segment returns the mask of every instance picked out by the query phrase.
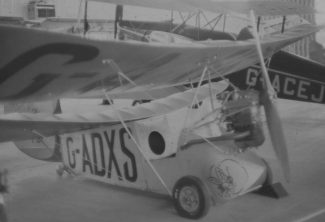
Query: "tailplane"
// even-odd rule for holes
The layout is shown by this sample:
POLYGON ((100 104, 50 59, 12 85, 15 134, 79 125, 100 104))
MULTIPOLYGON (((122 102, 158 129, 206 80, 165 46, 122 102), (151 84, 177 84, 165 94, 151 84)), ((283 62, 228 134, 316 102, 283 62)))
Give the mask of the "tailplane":
MULTIPOLYGON (((30 130, 30 132, 32 135, 33 139, 21 141, 14 141, 14 143, 20 151, 31 157, 35 159, 53 162, 61 162, 62 158, 61 153, 61 148, 60 137, 56 135, 55 136, 47 137, 42 136, 42 134, 36 131, 30 130)), ((4 105, 4 113, 14 113, 12 112, 21 113, 46 113, 57 114, 62 113, 60 102, 59 100, 55 101, 51 101, 32 103, 12 103, 4 105)))

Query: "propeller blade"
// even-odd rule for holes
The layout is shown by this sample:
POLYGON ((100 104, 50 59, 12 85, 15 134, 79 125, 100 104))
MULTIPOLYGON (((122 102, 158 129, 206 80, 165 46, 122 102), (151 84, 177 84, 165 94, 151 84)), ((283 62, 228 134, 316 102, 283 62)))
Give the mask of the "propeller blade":
POLYGON ((255 16, 253 11, 251 11, 251 19, 254 37, 262 71, 264 82, 264 90, 262 94, 262 102, 264 106, 267 123, 274 151, 279 162, 285 178, 289 183, 290 179, 290 171, 288 154, 287 147, 282 126, 281 122, 277 108, 275 99, 276 97, 276 93, 271 83, 265 64, 260 41, 256 25, 256 21, 255 16))
POLYGON ((264 93, 263 97, 262 102, 264 106, 266 118, 272 144, 277 158, 280 163, 284 176, 287 182, 291 181, 290 180, 290 171, 288 154, 287 147, 281 122, 276 104, 276 101, 271 99, 269 96, 264 93))
POLYGON ((251 20, 253 32, 253 35, 255 39, 256 47, 259 58, 262 71, 262 75, 264 80, 264 86, 266 89, 268 94, 273 97, 276 96, 276 93, 273 87, 268 74, 267 69, 265 65, 261 44, 259 36, 257 29, 256 20, 253 9, 252 11, 251 9, 251 20))

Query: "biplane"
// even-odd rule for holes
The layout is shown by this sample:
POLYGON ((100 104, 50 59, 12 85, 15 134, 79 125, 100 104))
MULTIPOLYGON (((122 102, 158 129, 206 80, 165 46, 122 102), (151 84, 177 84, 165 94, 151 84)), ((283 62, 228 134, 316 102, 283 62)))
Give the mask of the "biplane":
POLYGON ((43 109, 31 108, 32 113, 8 113, 0 116, 1 142, 12 141, 23 152, 36 159, 62 163, 57 173, 67 172, 74 175, 81 175, 111 184, 169 195, 173 199, 176 210, 182 216, 195 219, 205 216, 212 205, 273 184, 272 173, 266 162, 253 151, 264 143, 263 122, 261 117, 263 106, 272 143, 285 177, 289 181, 289 160, 282 128, 276 105, 276 94, 270 81, 264 59, 270 57, 284 47, 318 31, 318 27, 305 23, 288 28, 283 32, 273 32, 260 37, 254 11, 258 15, 268 14, 279 15, 311 13, 310 9, 279 1, 264 2, 258 5, 256 1, 240 2, 199 0, 150 1, 132 0, 101 0, 110 3, 192 12, 203 10, 214 12, 236 12, 250 15, 253 38, 233 40, 226 39, 212 40, 161 41, 109 40, 104 41, 88 39, 76 36, 18 27, 0 25, 0 99, 4 104, 31 103, 39 101, 49 101, 54 104, 60 98, 104 98, 112 104, 103 111, 60 113, 60 109, 37 113, 43 109), (259 89, 240 90, 227 80, 228 75, 259 63, 263 82, 259 89), (153 101, 132 107, 117 108, 113 102, 113 98, 149 99, 153 101), (213 78, 221 78, 223 81, 211 82, 213 78), (225 90, 232 86, 232 91, 225 90))
MULTIPOLYGON (((198 41, 207 40, 240 40, 252 38, 254 37, 244 28, 237 34, 232 31, 225 31, 226 27, 227 17, 225 14, 218 14, 209 20, 203 11, 197 14, 193 13, 187 16, 179 12, 182 23, 175 23, 176 17, 173 12, 170 20, 161 22, 129 20, 123 18, 123 8, 121 5, 116 11, 117 16, 115 22, 117 27, 120 27, 121 32, 128 32, 128 30, 138 30, 142 31, 137 37, 134 32, 129 33, 131 37, 144 40, 144 32, 152 41, 161 39, 164 33, 167 37, 164 39, 168 39, 168 35, 172 34, 169 38, 176 38, 182 40, 179 36, 189 38, 186 40, 194 40, 198 41), (195 26, 187 24, 191 19, 194 20, 195 26), (216 26, 220 26, 221 30, 216 30, 216 26)), ((325 82, 323 75, 325 69, 324 65, 310 59, 297 55, 291 53, 284 50, 280 50, 269 58, 267 65, 269 75, 273 86, 277 92, 278 98, 300 101, 325 104, 324 92, 325 82)), ((261 83, 260 67, 258 63, 249 67, 234 73, 227 75, 227 79, 233 84, 240 89, 254 88, 257 89, 261 83)), ((289 23, 295 23, 301 19, 297 16, 288 16, 282 18, 278 17, 264 21, 259 16, 258 23, 259 27, 264 23, 264 28, 271 30, 277 27, 278 30, 284 31, 285 26, 282 24, 289 23)), ((300 44, 289 46, 287 50, 292 47, 301 48, 306 51, 312 46, 306 43, 304 45, 300 44)), ((216 78, 211 81, 220 81, 222 78, 216 78)), ((236 23, 239 18, 237 18, 231 23, 236 23)), ((309 37, 312 41, 313 37, 309 37)))

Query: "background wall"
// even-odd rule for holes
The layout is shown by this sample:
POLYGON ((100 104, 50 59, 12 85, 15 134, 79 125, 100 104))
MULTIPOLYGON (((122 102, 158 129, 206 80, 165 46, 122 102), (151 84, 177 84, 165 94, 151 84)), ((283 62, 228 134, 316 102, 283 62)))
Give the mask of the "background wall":
MULTIPOLYGON (((312 36, 292 45, 288 47, 288 51, 302 56, 309 57, 320 62, 325 63, 325 51, 323 47, 325 44, 325 31, 320 31, 316 36, 312 36)), ((83 16, 84 9, 82 4, 80 4, 81 0, 42 0, 46 4, 54 4, 55 6, 57 18, 64 18, 73 19, 78 17, 78 15, 83 16)), ((171 17, 171 13, 167 11, 150 9, 149 11, 143 8, 127 6, 128 7, 124 7, 124 18, 127 19, 154 20, 169 20, 171 17)), ((0 0, 0 16, 22 17, 27 19, 28 11, 27 6, 32 0, 0 0)), ((88 2, 88 19, 97 19, 110 20, 114 19, 115 13, 115 6, 110 4, 97 2, 88 2)), ((315 15, 306 15, 305 18, 311 22, 317 22, 317 24, 325 24, 325 0, 286 0, 305 5, 314 6, 319 13, 315 15)), ((240 20, 229 21, 229 18, 227 21, 229 25, 227 31, 238 32, 246 23, 240 20)), ((221 21, 217 28, 222 29, 223 22, 221 21)), ((179 13, 175 13, 177 19, 179 13)))

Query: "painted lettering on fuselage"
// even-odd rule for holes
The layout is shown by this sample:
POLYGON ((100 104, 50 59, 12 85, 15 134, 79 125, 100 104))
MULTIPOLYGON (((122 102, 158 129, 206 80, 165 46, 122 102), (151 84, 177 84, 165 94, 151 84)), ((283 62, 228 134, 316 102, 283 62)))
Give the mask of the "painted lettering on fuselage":
POLYGON ((138 178, 138 172, 136 158, 134 151, 129 146, 133 143, 127 132, 124 128, 112 128, 114 129, 90 131, 91 132, 68 135, 63 138, 63 152, 66 152, 65 162, 71 169, 80 171, 83 173, 110 179, 115 179, 119 181, 136 182, 138 178))
MULTIPOLYGON (((302 78, 296 77, 292 75, 283 73, 278 73, 274 71, 269 71, 271 81, 274 88, 277 92, 279 97, 281 98, 312 102, 321 103, 325 103, 325 85, 320 82, 315 81, 306 79, 307 78, 302 78)), ((260 71, 254 68, 247 69, 245 83, 246 85, 253 88, 260 84, 261 79, 260 76, 260 71)), ((236 80, 233 81, 236 82, 236 80)))

